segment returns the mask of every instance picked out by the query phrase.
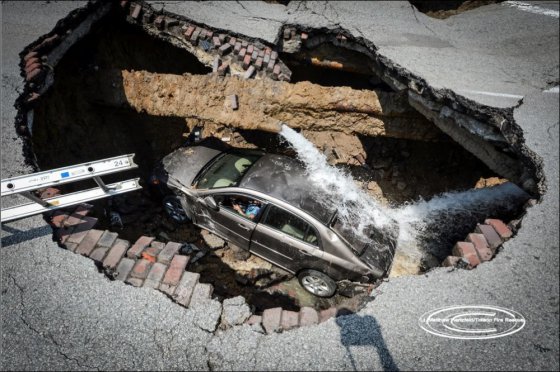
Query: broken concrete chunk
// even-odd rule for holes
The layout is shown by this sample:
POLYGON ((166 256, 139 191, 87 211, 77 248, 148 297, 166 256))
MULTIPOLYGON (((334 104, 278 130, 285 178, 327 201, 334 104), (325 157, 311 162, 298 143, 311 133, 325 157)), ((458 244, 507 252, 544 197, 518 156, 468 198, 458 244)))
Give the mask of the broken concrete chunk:
POLYGON ((224 300, 223 304, 222 323, 227 327, 243 324, 252 314, 250 308, 247 304, 243 296, 239 296, 224 300))

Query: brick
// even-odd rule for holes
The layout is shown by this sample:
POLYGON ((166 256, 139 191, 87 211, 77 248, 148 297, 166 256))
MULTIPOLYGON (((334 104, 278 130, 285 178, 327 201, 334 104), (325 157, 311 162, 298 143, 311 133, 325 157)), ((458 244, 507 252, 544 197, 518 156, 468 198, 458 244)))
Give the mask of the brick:
POLYGON ((251 59, 253 62, 257 60, 258 56, 258 52, 257 51, 253 51, 253 53, 251 55, 251 59))
POLYGON ((197 27, 191 36, 190 41, 193 45, 196 45, 197 43, 198 38, 200 34, 200 31, 197 27))
POLYGON ((318 319, 319 321, 318 315, 316 310, 310 307, 303 307, 300 309, 299 316, 299 325, 300 327, 318 324, 318 319))
POLYGON ((128 258, 137 258, 141 257, 141 253, 145 248, 149 246, 154 239, 153 237, 141 236, 135 243, 127 252, 127 254, 126 254, 128 258))
POLYGON ((182 245, 182 244, 174 242, 168 242, 158 255, 157 260, 157 261, 165 264, 168 265, 171 261, 174 255, 178 252, 182 245))
POLYGON ((51 218, 49 223, 54 227, 61 228, 63 227, 66 220, 69 216, 66 212, 62 211, 55 211, 51 218))
POLYGON ((95 230, 93 229, 88 232, 84 238, 80 243, 76 249, 75 253, 87 256, 89 256, 95 247, 98 241, 101 237, 104 231, 99 230, 95 230))
POLYGON ((217 72, 220 65, 220 60, 218 56, 216 56, 213 61, 212 67, 212 71, 215 73, 217 72))
MULTIPOLYGON (((25 61, 25 68, 26 68, 30 66, 37 63, 41 63, 41 60, 37 57, 33 57, 25 61)), ((35 53, 37 52, 32 52, 35 53)))
POLYGON ((270 60, 267 66, 267 71, 271 72, 275 66, 276 61, 274 59, 270 59, 270 60))
POLYGON ((153 264, 149 261, 144 259, 139 259, 141 260, 137 260, 131 272, 130 273, 130 277, 141 279, 145 279, 147 276, 153 264))
POLYGON ((117 239, 114 245, 110 249, 106 257, 103 262, 103 266, 104 268, 112 271, 116 269, 120 261, 124 256, 129 246, 129 242, 125 240, 117 239))
POLYGON ((445 258, 442 263, 441 266, 446 267, 455 267, 460 260, 461 262, 461 257, 455 256, 449 256, 445 258))
POLYGON ((248 45, 247 49, 247 53, 250 55, 252 54, 254 50, 254 46, 252 45, 248 45))
POLYGON ((262 320, 262 316, 258 315, 251 315, 247 321, 245 323, 249 325, 257 324, 261 324, 262 320))
POLYGON ((493 254, 489 247, 489 246, 483 234, 473 233, 469 233, 465 241, 472 243, 476 250, 481 262, 485 262, 490 260, 493 256, 493 254))
POLYGON ((262 69, 263 62, 263 58, 259 57, 258 57, 255 63, 255 67, 260 70, 261 69, 262 69))
POLYGON ((283 331, 287 331, 291 329, 296 328, 298 327, 298 323, 299 313, 294 311, 283 310, 282 313, 281 318, 281 322, 280 327, 283 331))
POLYGON ((183 306, 188 307, 191 301, 192 296, 195 288, 199 282, 200 277, 200 273, 194 273, 186 271, 183 275, 178 285, 174 294, 174 300, 183 306))
POLYGON ((247 70, 244 75, 244 79, 247 79, 251 78, 255 71, 255 67, 251 65, 247 70))
POLYGON ((321 323, 322 323, 328 320, 328 319, 336 317, 337 312, 337 308, 333 306, 327 309, 322 310, 320 311, 318 316, 319 318, 318 322, 321 323))
POLYGON ((233 50, 234 54, 238 54, 240 52, 241 48, 241 44, 240 42, 236 42, 236 43, 233 50))
POLYGON ((468 260, 471 267, 473 268, 480 264, 480 260, 476 251, 473 244, 468 242, 457 242, 454 247, 452 251, 453 255, 462 257, 468 260))
POLYGON ((248 41, 244 40, 242 40, 242 48, 247 48, 249 44, 248 45, 248 41))
POLYGON ((206 30, 206 38, 211 39, 213 36, 213 31, 209 30, 206 30))
POLYGON ((144 279, 130 277, 124 281, 126 283, 135 287, 140 287, 143 285, 144 279))
POLYGON ((141 255, 141 257, 148 260, 153 263, 157 261, 157 258, 159 254, 163 249, 165 247, 165 243, 154 241, 153 241, 150 246, 145 249, 144 250, 141 255))
POLYGON ((218 36, 214 36, 212 39, 212 42, 215 47, 217 47, 221 46, 221 43, 218 36))
POLYGON ((263 327, 268 334, 270 334, 279 330, 280 330, 281 320, 283 310, 280 306, 276 308, 270 308, 263 311, 262 319, 262 323, 263 327))
POLYGON ((42 64, 38 61, 37 62, 29 64, 29 65, 24 68, 24 69, 26 73, 27 74, 34 70, 38 68, 41 68, 42 64))
POLYGON ((118 234, 110 231, 106 230, 101 237, 97 243, 98 248, 99 247, 103 247, 108 248, 112 247, 118 237, 118 234))
POLYGON ((167 269, 167 266, 161 263, 154 263, 151 267, 147 276, 143 284, 144 287, 154 288, 155 289, 159 288, 162 279, 167 269))
POLYGON ((258 49, 258 57, 264 58, 265 52, 265 50, 264 49, 260 49, 259 51, 258 49))
POLYGON ((191 303, 193 306, 204 303, 211 298, 213 291, 213 287, 211 284, 205 283, 197 283, 194 288, 193 293, 191 297, 191 303))
POLYGON ((238 60, 243 60, 246 55, 246 49, 244 48, 242 48, 239 53, 238 58, 238 60))
POLYGON ((67 242, 65 242, 64 245, 66 249, 72 252, 76 252, 75 251, 78 245, 77 243, 67 242))
POLYGON ((251 56, 250 54, 246 54, 243 60, 243 68, 246 69, 249 67, 251 60, 251 56))
POLYGON ((133 9, 131 13, 131 17, 134 19, 137 19, 140 14, 142 7, 140 4, 136 4, 136 5, 133 9))
POLYGON ((103 262, 104 259, 109 249, 110 248, 104 247, 96 247, 91 253, 89 256, 89 258, 95 261, 100 263, 103 262))
POLYGON ((218 75, 222 76, 226 76, 225 75, 229 68, 229 63, 225 62, 227 63, 223 63, 218 69, 218 75))
POLYGON ((64 227, 69 227, 78 225, 82 223, 83 222, 82 217, 83 216, 72 214, 71 213, 67 219, 66 219, 64 223, 64 227))
POLYGON ((219 34, 218 36, 221 43, 224 43, 226 39, 227 35, 225 34, 219 34))
POLYGON ((74 228, 71 233, 66 240, 66 242, 74 243, 79 244, 84 239, 86 235, 97 223, 98 219, 93 217, 85 216, 80 224, 74 226, 74 228))
POLYGON ((232 47, 236 44, 237 40, 235 37, 230 37, 230 38, 228 42, 232 47))
POLYGON ((125 281, 134 266, 135 262, 134 260, 127 258, 122 258, 117 267, 115 273, 114 271, 113 276, 116 280, 125 281))
POLYGON ((32 51, 24 56, 23 60, 25 61, 23 62, 28 62, 30 60, 34 58, 38 58, 39 57, 39 53, 35 51, 32 51))
POLYGON ((166 273, 162 283, 170 285, 177 285, 179 282, 183 273, 184 272, 189 260, 189 256, 175 255, 172 260, 166 273))
POLYGON ((92 211, 90 210, 94 207, 91 204, 83 203, 79 205, 78 205, 72 214, 72 215, 79 216, 86 216, 92 211))
POLYGON ((185 38, 188 39, 191 37, 196 27, 191 25, 187 27, 187 29, 184 34, 185 38))
POLYGON ((162 30, 165 26, 165 19, 163 15, 158 15, 160 16, 157 16, 154 22, 155 26, 159 29, 162 30))
POLYGON ((272 51, 271 54, 271 58, 272 60, 276 60, 278 56, 278 52, 274 51, 272 51))
POLYGON ((304 32, 302 32, 301 35, 301 40, 304 41, 308 39, 308 34, 304 32))
POLYGON ((276 65, 273 70, 273 74, 277 77, 280 73, 281 70, 280 65, 276 65))
POLYGON ((267 66, 270 61, 270 56, 269 54, 265 54, 265 56, 263 58, 263 65, 266 66, 267 66))
POLYGON ((229 44, 223 44, 218 50, 219 54, 223 56, 224 55, 228 54, 232 50, 232 46, 229 44))
POLYGON ((485 219, 485 224, 492 226, 499 236, 504 240, 510 239, 513 234, 511 230, 503 221, 496 219, 485 219))
POLYGON ((162 292, 166 294, 171 297, 174 296, 175 290, 176 292, 177 285, 172 285, 161 283, 159 289, 162 292))
POLYGON ((498 234, 494 229, 492 226, 488 225, 478 224, 476 228, 475 227, 475 232, 483 234, 486 239, 491 250, 495 253, 496 249, 501 245, 503 241, 502 240, 498 234))

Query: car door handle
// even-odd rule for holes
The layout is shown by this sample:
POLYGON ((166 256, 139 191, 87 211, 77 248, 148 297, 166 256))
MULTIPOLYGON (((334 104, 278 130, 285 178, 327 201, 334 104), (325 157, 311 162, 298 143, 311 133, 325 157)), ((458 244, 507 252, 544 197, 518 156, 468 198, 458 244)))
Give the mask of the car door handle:
POLYGON ((240 223, 237 225, 242 229, 246 231, 249 231, 250 229, 250 228, 240 223))

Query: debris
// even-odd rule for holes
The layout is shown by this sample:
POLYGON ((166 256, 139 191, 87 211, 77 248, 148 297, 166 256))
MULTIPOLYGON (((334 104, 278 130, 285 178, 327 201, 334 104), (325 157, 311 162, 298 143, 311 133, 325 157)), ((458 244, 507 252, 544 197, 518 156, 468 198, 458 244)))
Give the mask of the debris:
POLYGON ((124 227, 122 220, 122 219, 119 213, 115 211, 111 211, 109 214, 110 224, 111 227, 117 227, 121 229, 125 228, 124 227))
POLYGON ((233 110, 237 110, 238 108, 238 98, 236 94, 230 96, 231 104, 231 106, 233 110))

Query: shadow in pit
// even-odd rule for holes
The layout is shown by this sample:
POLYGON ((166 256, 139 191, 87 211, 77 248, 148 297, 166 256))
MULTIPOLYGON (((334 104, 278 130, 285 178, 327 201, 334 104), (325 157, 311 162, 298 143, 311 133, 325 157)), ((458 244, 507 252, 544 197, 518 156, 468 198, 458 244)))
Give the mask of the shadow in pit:
POLYGON ((296 303, 293 298, 281 293, 267 293, 266 288, 260 288, 251 284, 243 285, 235 279, 239 277, 239 273, 223 262, 219 256, 214 251, 210 251, 205 256, 195 263, 188 266, 187 271, 200 273, 200 282, 212 284, 214 288, 214 296, 221 300, 235 297, 240 295, 244 297, 249 305, 254 307, 255 313, 260 313, 266 309, 270 308, 281 307, 286 310, 295 311, 299 311, 300 307, 296 303))
POLYGON ((350 348, 352 346, 370 346, 374 347, 379 357, 382 367, 384 371, 397 371, 399 370, 391 354, 386 345, 381 331, 381 327, 373 316, 353 314, 349 309, 342 308, 337 311, 336 322, 340 329, 340 334, 341 342, 346 349, 346 353, 352 364, 353 370, 357 370, 356 362, 350 348))

